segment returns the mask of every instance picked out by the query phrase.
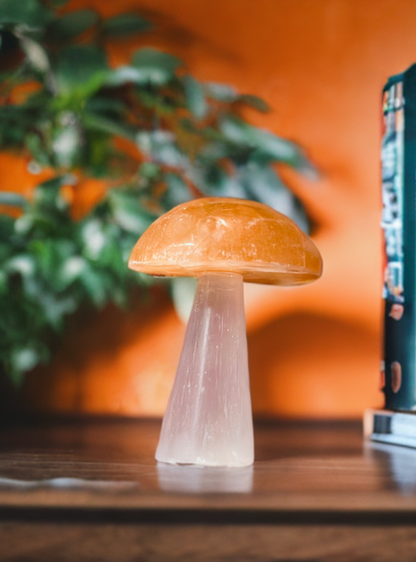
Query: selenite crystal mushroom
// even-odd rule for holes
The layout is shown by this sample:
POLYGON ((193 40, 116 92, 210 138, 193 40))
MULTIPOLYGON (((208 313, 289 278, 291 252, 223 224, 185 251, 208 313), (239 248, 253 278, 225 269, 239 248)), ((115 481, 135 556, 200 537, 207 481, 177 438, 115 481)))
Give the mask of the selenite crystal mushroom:
POLYGON ((197 290, 173 387, 163 422, 156 457, 159 462, 213 466, 248 466, 254 462, 253 428, 249 382, 247 347, 243 292, 243 282, 282 285, 295 285, 309 283, 319 278, 322 271, 322 259, 314 243, 290 219, 266 205, 251 201, 229 198, 200 198, 176 207, 156 220, 139 239, 130 255, 129 266, 133 270, 157 276, 190 276, 198 278, 197 290))

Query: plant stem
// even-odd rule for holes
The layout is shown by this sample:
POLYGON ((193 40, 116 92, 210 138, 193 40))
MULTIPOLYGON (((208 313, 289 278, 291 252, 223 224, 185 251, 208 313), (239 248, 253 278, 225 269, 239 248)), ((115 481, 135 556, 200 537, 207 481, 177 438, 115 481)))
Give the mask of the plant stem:
POLYGON ((243 277, 237 274, 210 274, 200 276, 173 388, 164 419, 156 457, 158 461, 177 464, 196 464, 208 466, 247 466, 253 463, 253 430, 249 381, 247 347, 243 292, 243 277))

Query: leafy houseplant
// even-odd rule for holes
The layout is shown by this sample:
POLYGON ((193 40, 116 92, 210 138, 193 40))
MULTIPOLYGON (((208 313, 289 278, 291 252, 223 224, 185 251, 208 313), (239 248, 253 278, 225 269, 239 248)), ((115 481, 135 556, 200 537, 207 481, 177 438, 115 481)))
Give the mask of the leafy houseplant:
POLYGON ((137 238, 155 218, 175 205, 201 195, 241 197, 263 202, 283 211, 306 227, 307 221, 301 204, 280 180, 274 165, 282 162, 303 172, 311 169, 301 149, 295 144, 249 124, 243 115, 247 106, 263 112, 269 109, 261 99, 251 95, 241 95, 233 88, 222 84, 202 83, 189 74, 183 62, 171 54, 144 45, 137 49, 128 64, 114 68, 109 65, 106 50, 108 43, 136 34, 140 43, 153 25, 137 14, 122 14, 105 19, 91 9, 68 11, 65 0, 1 0, 0 5, 0 152, 13 152, 25 157, 36 184, 36 173, 48 178, 37 183, 30 194, 0 191, 0 372, 17 382, 36 365, 49 360, 54 343, 63 332, 68 320, 81 306, 92 305, 99 309, 110 303, 127 306, 136 287, 147 282, 127 270, 127 258, 137 238), (87 196, 88 177, 98 179, 103 187, 101 199, 80 215, 73 202, 87 196))

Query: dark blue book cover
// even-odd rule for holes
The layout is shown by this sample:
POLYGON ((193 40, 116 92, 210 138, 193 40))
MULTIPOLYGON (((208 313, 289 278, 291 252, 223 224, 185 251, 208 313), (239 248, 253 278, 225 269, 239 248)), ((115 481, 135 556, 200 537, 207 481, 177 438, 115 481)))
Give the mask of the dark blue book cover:
POLYGON ((384 355, 382 364, 383 384, 383 391, 385 395, 385 408, 391 410, 416 411, 416 321, 415 312, 416 290, 416 139, 416 64, 405 72, 389 79, 383 91, 382 175, 382 198, 383 206, 382 217, 383 245, 384 355))

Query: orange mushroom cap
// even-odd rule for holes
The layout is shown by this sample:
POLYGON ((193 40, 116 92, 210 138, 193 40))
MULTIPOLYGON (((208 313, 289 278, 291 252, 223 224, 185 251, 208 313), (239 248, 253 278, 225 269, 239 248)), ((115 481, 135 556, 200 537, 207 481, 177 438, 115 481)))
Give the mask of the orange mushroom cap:
POLYGON ((243 276, 244 281, 255 283, 283 285, 304 284, 318 279, 322 273, 322 259, 318 250, 310 238, 288 217, 263 204, 247 200, 228 198, 201 198, 177 206, 157 219, 144 233, 133 248, 128 264, 131 269, 151 275, 172 277, 181 276, 197 277, 204 273, 237 273, 243 276))

